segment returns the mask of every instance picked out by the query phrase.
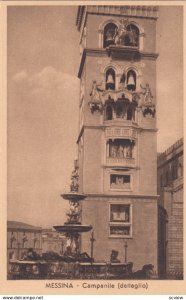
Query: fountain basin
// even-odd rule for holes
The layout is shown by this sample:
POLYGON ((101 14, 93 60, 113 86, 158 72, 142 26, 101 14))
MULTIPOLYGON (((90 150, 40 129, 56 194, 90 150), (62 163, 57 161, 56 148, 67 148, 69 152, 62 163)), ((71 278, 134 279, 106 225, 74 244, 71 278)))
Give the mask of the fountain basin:
POLYGON ((78 233, 87 232, 91 230, 92 228, 92 226, 90 225, 73 224, 72 224, 65 224, 67 225, 57 226, 53 226, 57 232, 70 233, 78 233))
POLYGON ((63 199, 71 201, 79 201, 85 199, 87 196, 85 194, 81 194, 77 192, 68 192, 70 193, 65 193, 60 195, 64 198, 63 199))

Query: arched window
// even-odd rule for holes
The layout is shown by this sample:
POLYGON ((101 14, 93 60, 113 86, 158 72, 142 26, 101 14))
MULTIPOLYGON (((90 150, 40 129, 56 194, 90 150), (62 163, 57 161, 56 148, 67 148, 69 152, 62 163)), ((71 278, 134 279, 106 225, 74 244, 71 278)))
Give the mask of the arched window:
POLYGON ((9 259, 13 259, 15 255, 14 251, 11 251, 9 254, 9 259))
POLYGON ((109 68, 106 72, 106 90, 115 90, 115 71, 111 68, 109 68))
POLYGON ((131 106, 129 105, 127 112, 127 120, 132 120, 133 116, 133 110, 131 106))
POLYGON ((127 30, 128 34, 126 34, 124 43, 126 47, 127 46, 139 47, 139 31, 138 27, 133 24, 129 24, 128 26, 127 24, 127 30))
POLYGON ((106 107, 105 116, 105 120, 112 120, 113 116, 113 113, 111 105, 107 105, 106 107))
POLYGON ((124 106, 123 103, 116 103, 116 118, 124 118, 124 114, 125 114, 124 110, 124 106))
POLYGON ((14 248, 15 244, 14 246, 16 239, 13 232, 11 233, 10 244, 10 248, 14 248))
POLYGON ((117 26, 113 23, 109 23, 104 27, 103 40, 103 46, 104 48, 109 46, 110 45, 116 44, 115 43, 114 38, 117 30, 117 26))
POLYGON ((135 91, 136 89, 136 74, 134 70, 130 69, 127 73, 127 81, 126 79, 127 89, 130 91, 135 91))
POLYGON ((182 176, 183 176, 183 166, 181 162, 179 162, 178 167, 178 178, 182 176))

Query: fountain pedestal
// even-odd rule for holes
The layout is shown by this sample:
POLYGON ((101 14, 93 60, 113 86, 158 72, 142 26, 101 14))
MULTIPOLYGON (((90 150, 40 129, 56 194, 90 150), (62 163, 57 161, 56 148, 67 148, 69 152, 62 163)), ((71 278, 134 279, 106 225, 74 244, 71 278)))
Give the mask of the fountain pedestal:
POLYGON ((78 192, 79 184, 78 185, 79 178, 77 161, 75 161, 74 166, 74 171, 72 172, 70 189, 72 190, 68 193, 62 194, 63 199, 68 200, 70 205, 70 209, 67 213, 67 221, 63 224, 65 225, 56 226, 52 226, 56 229, 55 230, 61 233, 65 234, 65 235, 67 239, 67 244, 65 254, 67 255, 71 255, 76 256, 81 253, 80 252, 80 244, 79 240, 80 238, 80 234, 86 232, 90 231, 93 227, 91 225, 87 225, 81 224, 81 214, 80 201, 84 200, 87 196, 78 192))

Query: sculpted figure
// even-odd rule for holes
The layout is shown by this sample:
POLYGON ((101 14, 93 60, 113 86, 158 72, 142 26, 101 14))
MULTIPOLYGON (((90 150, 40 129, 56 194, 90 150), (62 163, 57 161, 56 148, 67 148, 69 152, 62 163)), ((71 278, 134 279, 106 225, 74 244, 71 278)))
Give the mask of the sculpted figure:
POLYGON ((79 203, 77 202, 72 202, 71 200, 70 205, 70 210, 68 214, 67 212, 68 218, 69 216, 68 222, 71 223, 77 223, 79 220, 80 216, 79 203))
POLYGON ((123 158, 124 156, 124 150, 122 146, 120 145, 118 149, 118 156, 119 158, 123 158))
POLYGON ((138 42, 138 36, 135 30, 134 30, 128 26, 129 24, 128 20, 126 20, 122 19, 114 37, 114 40, 116 45, 133 46, 137 46, 138 42), (127 36, 127 40, 126 38, 127 36))
POLYGON ((124 44, 124 39, 126 35, 127 31, 127 27, 128 21, 127 21, 123 19, 120 22, 120 24, 117 30, 115 37, 115 44, 118 45, 124 44))
POLYGON ((144 88, 141 84, 140 86, 144 92, 141 93, 144 95, 144 102, 147 103, 152 103, 153 96, 152 95, 149 84, 146 84, 146 85, 144 88))
POLYGON ((79 177, 78 170, 78 166, 75 165, 75 167, 72 173, 71 178, 71 185, 70 185, 72 193, 73 192, 77 192, 79 187, 79 177))
POLYGON ((101 102, 101 97, 100 92, 104 91, 102 90, 98 87, 102 85, 101 84, 97 84, 97 82, 95 81, 93 81, 92 86, 92 90, 90 94, 91 98, 91 103, 97 103, 97 104, 101 102))
POLYGON ((102 104, 102 96, 101 92, 103 92, 103 90, 102 90, 98 87, 102 85, 101 84, 97 84, 97 82, 95 81, 93 81, 92 86, 92 90, 90 94, 91 98, 91 101, 88 103, 90 108, 91 112, 94 113, 94 111, 100 111, 101 113, 103 105, 102 104))

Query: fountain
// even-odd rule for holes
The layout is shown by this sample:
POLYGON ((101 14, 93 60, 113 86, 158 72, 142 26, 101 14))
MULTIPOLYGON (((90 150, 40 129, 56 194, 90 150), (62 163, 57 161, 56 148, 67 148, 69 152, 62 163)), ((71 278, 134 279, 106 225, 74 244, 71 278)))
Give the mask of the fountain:
POLYGON ((66 236, 67 241, 66 245, 66 249, 63 255, 60 255, 54 252, 44 253, 40 256, 41 255, 34 256, 33 253, 36 254, 33 250, 32 256, 27 255, 21 260, 12 260, 8 263, 10 263, 10 270, 9 275, 10 279, 36 279, 67 278, 80 278, 79 267, 80 263, 88 263, 92 264, 93 260, 93 251, 91 247, 91 258, 86 252, 82 253, 80 251, 80 233, 88 232, 92 229, 92 225, 85 225, 81 224, 81 213, 80 202, 87 196, 78 192, 79 185, 79 181, 78 166, 77 160, 75 160, 74 165, 74 170, 72 173, 71 179, 70 192, 61 195, 63 199, 68 200, 70 205, 70 209, 67 214, 67 220, 64 225, 58 226, 53 226, 57 232, 62 233, 66 236))
POLYGON ((81 214, 80 201, 84 200, 87 196, 78 192, 79 186, 78 162, 76 159, 74 162, 74 169, 72 173, 71 179, 70 192, 68 193, 62 194, 63 199, 68 200, 70 205, 70 209, 68 213, 67 214, 68 219, 67 220, 62 226, 54 226, 55 230, 60 233, 64 233, 67 239, 67 244, 66 248, 65 255, 75 257, 73 258, 77 259, 81 256, 80 249, 80 242, 79 244, 80 234, 82 233, 90 231, 93 227, 90 225, 83 225, 80 220, 81 218, 81 214))
POLYGON ((44 253, 41 256, 32 251, 31 255, 27 254, 23 260, 10 261, 10 279, 51 279, 53 278, 64 279, 126 279, 131 278, 132 274, 132 269, 133 263, 127 263, 127 243, 125 240, 125 262, 122 263, 117 259, 118 251, 112 250, 111 258, 109 262, 103 261, 94 261, 93 254, 93 247, 95 240, 93 230, 90 237, 91 253, 91 257, 85 252, 81 253, 80 246, 80 237, 81 233, 89 232, 93 227, 90 225, 81 224, 81 209, 80 202, 86 198, 86 195, 78 192, 79 186, 79 176, 77 159, 74 164, 74 170, 72 173, 71 179, 70 192, 62 194, 63 199, 68 200, 70 205, 70 209, 67 213, 67 220, 63 225, 53 226, 57 232, 64 234, 66 237, 66 249, 62 256, 54 252, 44 253))

